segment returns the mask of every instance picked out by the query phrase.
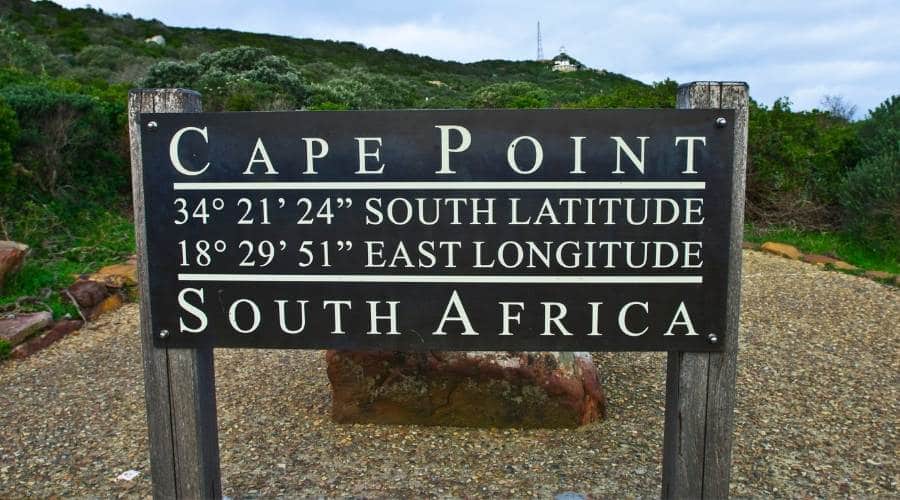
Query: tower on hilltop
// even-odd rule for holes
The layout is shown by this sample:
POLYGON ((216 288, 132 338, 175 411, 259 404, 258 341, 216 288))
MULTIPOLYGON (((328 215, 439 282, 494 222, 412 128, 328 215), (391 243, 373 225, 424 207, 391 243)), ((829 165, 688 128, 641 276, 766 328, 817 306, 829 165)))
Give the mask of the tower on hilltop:
POLYGON ((540 20, 537 23, 537 60, 540 61, 544 60, 544 55, 542 43, 542 37, 541 33, 540 20))

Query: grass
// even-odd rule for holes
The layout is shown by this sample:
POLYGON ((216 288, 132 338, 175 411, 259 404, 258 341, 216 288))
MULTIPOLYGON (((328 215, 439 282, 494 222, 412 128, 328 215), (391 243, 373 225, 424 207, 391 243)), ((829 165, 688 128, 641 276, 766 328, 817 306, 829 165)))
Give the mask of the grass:
POLYGON ((30 301, 21 308, 26 311, 51 309, 56 319, 68 315, 78 317, 77 310, 61 292, 71 284, 78 275, 95 271, 102 266, 121 261, 134 252, 133 225, 122 210, 95 206, 74 208, 70 205, 56 202, 48 204, 25 202, 13 219, 4 221, 2 229, 5 237, 28 244, 32 249, 32 253, 21 270, 7 281, 4 292, 0 297, 0 309, 22 297, 43 297, 47 289, 50 293, 47 298, 39 301, 30 301))
POLYGON ((767 241, 775 241, 792 245, 798 248, 801 252, 827 255, 835 257, 866 270, 884 271, 900 275, 900 249, 895 246, 887 251, 881 251, 845 233, 822 231, 804 231, 784 227, 766 228, 756 227, 748 225, 745 229, 745 240, 760 243, 767 241))

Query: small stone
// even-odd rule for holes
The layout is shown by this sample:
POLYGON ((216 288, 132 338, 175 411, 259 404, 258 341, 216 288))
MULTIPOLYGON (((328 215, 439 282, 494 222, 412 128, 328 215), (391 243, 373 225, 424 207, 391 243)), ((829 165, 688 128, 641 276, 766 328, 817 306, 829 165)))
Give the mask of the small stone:
POLYGON ((134 286, 137 284, 137 272, 135 263, 128 262, 126 263, 110 265, 102 268, 95 273, 88 276, 89 280, 100 282, 104 284, 108 287, 119 288, 134 286))
POLYGON ((0 294, 2 294, 6 278, 17 272, 22 267, 29 252, 29 247, 24 244, 7 240, 0 240, 0 294))
POLYGON ((67 292, 80 308, 84 309, 88 309, 93 307, 105 300, 110 294, 106 285, 100 282, 91 280, 82 279, 77 281, 67 288, 67 292))
POLYGON ((13 346, 20 344, 35 333, 49 326, 52 322, 52 315, 50 312, 42 311, 37 313, 20 314, 10 318, 0 319, 0 338, 6 341, 13 346))
POLYGON ((761 245, 760 249, 769 253, 796 260, 800 259, 803 255, 796 247, 786 244, 774 242, 766 242, 761 245))
POLYGON ((802 257, 802 261, 812 264, 823 266, 827 264, 833 264, 838 261, 838 259, 824 255, 814 254, 807 254, 802 257))
POLYGON ((851 271, 855 271, 859 269, 859 268, 842 260, 838 260, 830 264, 835 268, 841 270, 851 271))
POLYGON ((864 272, 864 276, 868 278, 881 281, 886 281, 894 279, 894 274, 882 271, 877 271, 872 270, 864 272))

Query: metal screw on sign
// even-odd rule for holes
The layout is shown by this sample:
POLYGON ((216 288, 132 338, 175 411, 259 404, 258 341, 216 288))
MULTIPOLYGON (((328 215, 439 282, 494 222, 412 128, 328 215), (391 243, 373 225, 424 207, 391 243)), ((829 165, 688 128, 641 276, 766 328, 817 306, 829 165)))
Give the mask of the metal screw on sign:
POLYGON ((711 344, 716 344, 719 342, 719 338, 716 334, 712 333, 711 333, 707 335, 707 341, 711 344))
POLYGON ((719 128, 723 128, 726 126, 727 122, 726 118, 722 117, 718 117, 715 122, 717 127, 719 128))
POLYGON ((149 130, 153 130, 157 129, 158 125, 159 124, 155 121, 151 121, 147 123, 147 127, 149 130))
POLYGON ((160 338, 164 339, 168 337, 170 334, 170 332, 166 329, 162 329, 159 333, 160 338))

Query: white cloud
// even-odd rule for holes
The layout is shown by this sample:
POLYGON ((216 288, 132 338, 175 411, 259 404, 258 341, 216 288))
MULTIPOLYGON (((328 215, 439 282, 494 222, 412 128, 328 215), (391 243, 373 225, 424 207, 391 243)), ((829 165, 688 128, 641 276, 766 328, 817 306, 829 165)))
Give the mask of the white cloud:
POLYGON ((390 48, 445 60, 474 61, 483 59, 507 49, 507 43, 502 39, 482 30, 465 30, 451 27, 435 18, 424 23, 408 22, 357 27, 343 25, 315 26, 303 36, 352 41, 383 50, 390 48))

